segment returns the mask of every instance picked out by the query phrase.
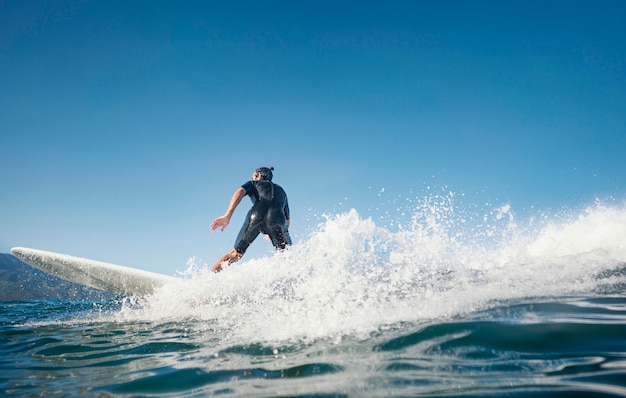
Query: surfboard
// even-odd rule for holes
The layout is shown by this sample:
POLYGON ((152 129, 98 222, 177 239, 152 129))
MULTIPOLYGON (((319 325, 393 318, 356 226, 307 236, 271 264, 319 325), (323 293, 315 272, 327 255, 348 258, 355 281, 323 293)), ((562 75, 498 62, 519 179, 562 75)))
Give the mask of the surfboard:
POLYGON ((68 281, 108 292, 125 296, 145 296, 151 294, 158 288, 179 279, 175 277, 129 267, 47 251, 19 247, 15 247, 10 250, 17 258, 32 267, 54 276, 68 281))

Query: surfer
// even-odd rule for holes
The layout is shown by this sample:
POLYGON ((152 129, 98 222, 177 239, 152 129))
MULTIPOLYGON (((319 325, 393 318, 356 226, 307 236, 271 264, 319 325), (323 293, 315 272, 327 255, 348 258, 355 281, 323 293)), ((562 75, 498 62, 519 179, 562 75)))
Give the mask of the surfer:
POLYGON ((211 231, 219 228, 223 231, 229 223, 234 211, 245 196, 250 196, 253 205, 248 213, 235 242, 234 249, 219 259, 212 269, 213 273, 221 271, 223 263, 230 264, 240 260, 249 246, 260 233, 267 234, 276 250, 284 250, 291 242, 288 230, 290 223, 290 217, 287 196, 283 188, 272 182, 274 167, 261 167, 256 169, 252 175, 252 179, 244 184, 236 190, 231 199, 226 213, 222 216, 215 219, 210 226, 211 231))

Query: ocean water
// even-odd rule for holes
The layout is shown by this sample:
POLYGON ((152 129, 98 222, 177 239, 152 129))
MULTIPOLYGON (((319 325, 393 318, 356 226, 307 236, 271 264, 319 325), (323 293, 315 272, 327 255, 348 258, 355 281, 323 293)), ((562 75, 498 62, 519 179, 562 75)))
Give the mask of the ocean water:
POLYGON ((221 396, 263 397, 284 396, 406 397, 410 396, 625 397, 626 389, 626 205, 595 203, 584 209, 517 217, 509 206, 469 208, 455 204, 454 194, 433 196, 383 210, 380 217, 366 218, 354 210, 325 216, 309 235, 285 252, 239 262, 219 274, 212 274, 202 259, 191 258, 180 279, 145 298, 120 297, 107 301, 28 301, 0 303, 0 393, 6 396, 188 397, 221 396))

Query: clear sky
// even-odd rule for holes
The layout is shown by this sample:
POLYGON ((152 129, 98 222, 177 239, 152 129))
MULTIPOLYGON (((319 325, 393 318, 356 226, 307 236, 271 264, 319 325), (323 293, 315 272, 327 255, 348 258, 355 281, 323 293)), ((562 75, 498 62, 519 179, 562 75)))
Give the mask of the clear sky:
MULTIPOLYGON (((586 205, 601 197, 624 202, 626 187, 626 2, 620 0, 504 1, 84 1, 0 0, 0 253, 21 246, 50 250, 172 274, 194 256, 211 264, 231 247, 250 202, 245 200, 225 232, 209 232, 210 221, 224 213, 231 195, 258 166, 275 166, 275 181, 288 191, 292 215, 292 235, 296 243, 320 223, 319 215, 357 209, 363 217, 370 217, 382 203, 396 197, 420 196, 431 186, 462 193, 477 203, 509 204, 517 211, 586 205)), ((269 242, 255 242, 248 256, 271 253, 269 242)))

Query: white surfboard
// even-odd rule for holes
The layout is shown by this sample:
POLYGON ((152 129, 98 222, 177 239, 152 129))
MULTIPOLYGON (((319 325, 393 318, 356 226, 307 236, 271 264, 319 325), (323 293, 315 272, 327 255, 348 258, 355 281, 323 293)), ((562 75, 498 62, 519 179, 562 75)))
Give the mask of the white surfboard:
POLYGON ((174 277, 124 266, 46 251, 19 247, 15 247, 10 250, 15 256, 25 263, 33 267, 49 274, 66 280, 75 283, 116 294, 127 296, 143 296, 151 294, 155 289, 178 279, 174 277))

